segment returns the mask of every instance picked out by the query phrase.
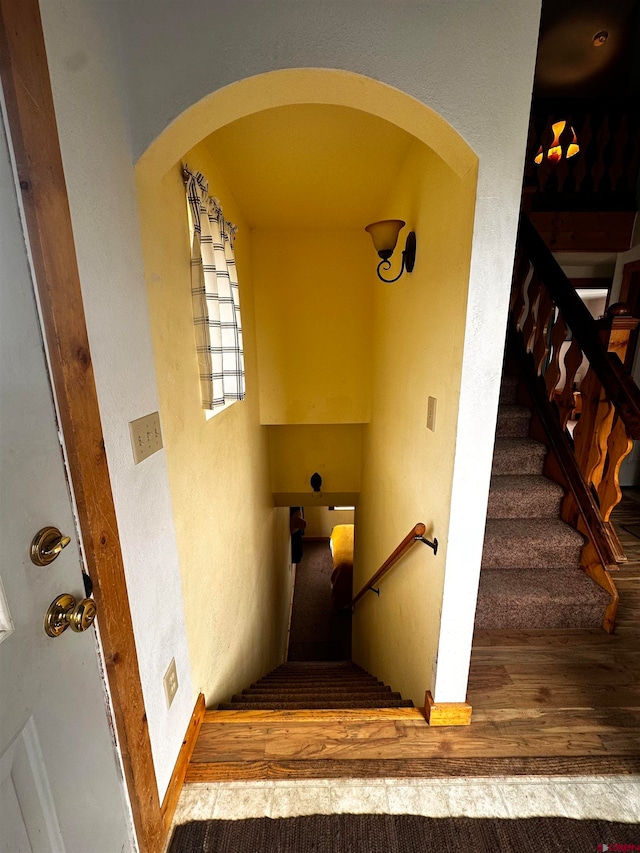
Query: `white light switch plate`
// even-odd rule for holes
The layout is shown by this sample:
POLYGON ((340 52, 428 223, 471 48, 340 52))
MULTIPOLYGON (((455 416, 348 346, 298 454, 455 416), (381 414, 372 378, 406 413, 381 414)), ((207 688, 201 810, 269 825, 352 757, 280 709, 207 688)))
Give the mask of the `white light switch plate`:
POLYGON ((137 464, 163 447, 158 411, 133 421, 129 423, 134 460, 135 464, 137 464))
POLYGON ((435 432, 436 419, 436 415, 437 401, 435 397, 429 396, 428 399, 427 424, 427 428, 435 432))

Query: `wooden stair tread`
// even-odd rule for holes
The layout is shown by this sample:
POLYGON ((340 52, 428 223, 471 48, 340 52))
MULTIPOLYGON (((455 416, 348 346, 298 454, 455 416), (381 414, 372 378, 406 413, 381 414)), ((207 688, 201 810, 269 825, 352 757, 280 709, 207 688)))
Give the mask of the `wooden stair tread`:
POLYGON ((421 709, 413 707, 398 707, 400 708, 356 709, 263 710, 237 710, 226 711, 214 710, 205 712, 204 722, 216 724, 262 724, 271 725, 281 723, 346 722, 410 721, 419 722, 425 722, 425 718, 421 709))

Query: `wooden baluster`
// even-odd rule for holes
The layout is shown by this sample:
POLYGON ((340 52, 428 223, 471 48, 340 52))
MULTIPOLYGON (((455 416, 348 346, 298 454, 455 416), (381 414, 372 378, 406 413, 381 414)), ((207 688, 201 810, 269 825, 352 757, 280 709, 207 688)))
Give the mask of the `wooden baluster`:
MULTIPOLYGON (((619 473, 622 462, 632 449, 633 443, 628 436, 625 425, 616 413, 612 421, 607 441, 607 455, 600 481, 597 485, 602 517, 605 522, 609 522, 611 512, 621 499, 622 495, 619 483, 619 473)), ((600 336, 608 351, 616 354, 624 364, 630 337, 640 323, 640 319, 631 317, 627 306, 623 303, 616 303, 607 310, 607 316, 598 322, 600 336)), ((610 534, 621 561, 627 559, 612 526, 610 534)))
POLYGON ((544 361, 549 351, 548 334, 549 326, 554 309, 553 301, 547 289, 543 287, 540 297, 537 314, 537 325, 532 348, 534 359, 534 364, 538 377, 542 374, 544 361))
POLYGON ((633 441, 628 437, 625 425, 617 413, 614 416, 607 444, 608 453, 604 471, 598 490, 601 513, 604 521, 609 522, 613 508, 621 501, 622 493, 619 483, 619 471, 624 458, 629 454, 633 446, 633 441))
POLYGON ((527 352, 531 351, 530 346, 536 327, 537 305, 542 287, 541 281, 535 269, 527 290, 528 306, 526 310, 526 314, 522 328, 523 341, 527 352))
POLYGON ((544 377, 547 390, 548 400, 553 401, 556 388, 561 376, 561 371, 560 360, 562 349, 562 345, 566 340, 568 333, 568 328, 562 314, 558 313, 554 323, 551 335, 551 357, 550 362, 544 377))
POLYGON ((614 407, 607 398, 601 383, 594 371, 590 367, 580 386, 582 409, 578 423, 574 432, 574 452, 587 484, 598 488, 607 455, 607 444, 614 413, 614 407))
POLYGON ((565 429, 573 411, 576 406, 574 395, 574 384, 576 374, 583 360, 583 353, 577 341, 573 339, 570 344, 564 358, 565 376, 565 381, 563 389, 556 396, 556 402, 559 410, 561 427, 565 429))
MULTIPOLYGON (((576 456, 587 482, 599 490, 604 473, 609 451, 608 447, 614 419, 614 409, 594 372, 590 369, 581 386, 582 406, 582 414, 574 435, 576 456)), ((599 334, 608 352, 616 354, 623 364, 630 335, 637 326, 639 321, 630 316, 628 307, 622 303, 617 303, 609 307, 606 317, 598 321, 599 334)), ((619 472, 617 458, 619 454, 628 452, 621 437, 617 432, 614 447, 615 456, 606 467, 609 478, 616 478, 619 472)), ((602 490, 609 496, 618 494, 618 483, 606 482, 602 490)))

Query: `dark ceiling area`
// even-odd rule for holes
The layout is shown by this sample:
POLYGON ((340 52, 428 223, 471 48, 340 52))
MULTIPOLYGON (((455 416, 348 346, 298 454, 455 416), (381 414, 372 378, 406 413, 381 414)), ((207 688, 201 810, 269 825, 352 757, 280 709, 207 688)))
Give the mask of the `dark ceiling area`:
POLYGON ((530 190, 533 210, 629 211, 638 209, 640 158, 640 0, 543 0, 524 185, 530 190), (564 119, 576 135, 580 150, 576 156, 556 164, 547 162, 537 165, 533 161, 541 146, 546 150, 553 138, 551 124, 564 119))
POLYGON ((629 103, 640 96, 640 0, 544 0, 543 5, 535 76, 534 99, 550 98, 610 99, 629 103))

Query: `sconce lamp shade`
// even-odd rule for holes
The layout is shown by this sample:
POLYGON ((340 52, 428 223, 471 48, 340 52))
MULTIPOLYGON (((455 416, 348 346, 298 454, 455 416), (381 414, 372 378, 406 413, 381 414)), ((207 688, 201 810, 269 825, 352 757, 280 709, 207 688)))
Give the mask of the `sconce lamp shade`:
POLYGON ((385 260, 391 257, 396 246, 400 230, 404 227, 405 223, 403 220, 395 219, 379 221, 368 225, 365 229, 371 236, 376 250, 379 256, 385 260))

